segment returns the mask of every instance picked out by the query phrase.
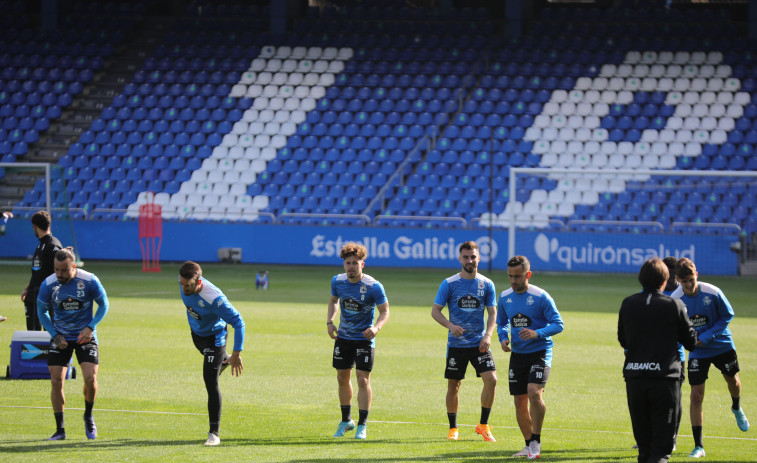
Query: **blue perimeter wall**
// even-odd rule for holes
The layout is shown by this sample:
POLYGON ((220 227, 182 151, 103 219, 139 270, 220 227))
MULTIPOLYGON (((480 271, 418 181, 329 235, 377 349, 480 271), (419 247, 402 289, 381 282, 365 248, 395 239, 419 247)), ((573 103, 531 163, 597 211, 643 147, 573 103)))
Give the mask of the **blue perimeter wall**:
MULTIPOLYGON (((469 230, 261 225, 234 223, 164 222, 160 253, 160 261, 180 261, 217 262, 219 247, 242 247, 242 262, 249 263, 312 265, 341 265, 339 250, 344 242, 352 240, 362 242, 368 249, 367 265, 393 267, 435 267, 452 269, 459 266, 457 248, 465 240, 475 240, 481 248, 482 270, 487 269, 492 258, 492 269, 506 270, 508 235, 507 230, 494 230, 491 241, 486 230, 469 230)), ((670 255, 691 258, 704 275, 738 275, 738 256, 728 248, 737 238, 722 236, 652 234, 601 234, 562 232, 531 232, 519 231, 516 235, 516 253, 528 256, 535 271, 571 271, 605 273, 637 273, 641 264, 649 257, 670 255)), ((142 260, 137 221, 53 221, 53 233, 66 246, 73 245, 73 230, 82 260, 142 260)), ((30 258, 39 241, 33 235, 30 220, 11 220, 7 223, 6 234, 0 237, 0 258, 30 258)))

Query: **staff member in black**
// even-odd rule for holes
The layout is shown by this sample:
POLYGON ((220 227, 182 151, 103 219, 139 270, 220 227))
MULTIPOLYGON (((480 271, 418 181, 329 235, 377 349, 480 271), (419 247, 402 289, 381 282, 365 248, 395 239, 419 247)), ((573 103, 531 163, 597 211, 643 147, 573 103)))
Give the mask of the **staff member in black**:
POLYGON ((618 338, 621 345, 626 351, 623 373, 626 382, 627 400, 635 439, 639 448, 638 463, 667 462, 673 447, 676 424, 676 411, 680 396, 681 363, 679 359, 678 346, 679 341, 687 350, 694 350, 697 338, 684 306, 681 302, 662 293, 669 276, 668 267, 658 258, 646 260, 637 277, 644 290, 624 299, 620 308, 618 324, 618 338))
POLYGON ((43 281, 54 272, 54 260, 56 252, 62 248, 60 241, 51 234, 51 216, 47 211, 41 210, 32 215, 31 221, 34 233, 40 242, 33 255, 30 281, 21 294, 21 298, 25 306, 26 322, 27 330, 38 330, 42 329, 37 313, 36 303, 39 289, 43 281))

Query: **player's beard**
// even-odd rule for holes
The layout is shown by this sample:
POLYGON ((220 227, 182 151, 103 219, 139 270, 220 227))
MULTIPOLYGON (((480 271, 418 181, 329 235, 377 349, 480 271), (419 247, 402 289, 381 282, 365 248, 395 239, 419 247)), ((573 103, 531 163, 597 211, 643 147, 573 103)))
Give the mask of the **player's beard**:
POLYGON ((471 275, 473 275, 477 273, 477 268, 476 264, 470 263, 468 264, 464 264, 463 266, 463 270, 467 273, 471 275))

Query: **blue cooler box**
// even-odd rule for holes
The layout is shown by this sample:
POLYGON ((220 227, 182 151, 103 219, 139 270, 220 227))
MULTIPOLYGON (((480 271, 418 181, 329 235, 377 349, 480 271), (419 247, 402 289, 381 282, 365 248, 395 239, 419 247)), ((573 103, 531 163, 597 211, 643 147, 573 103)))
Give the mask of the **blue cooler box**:
MULTIPOLYGON (((15 331, 13 335, 10 347, 11 348, 9 369, 6 375, 12 379, 50 379, 47 363, 48 350, 50 345, 50 336, 48 332, 44 331, 15 331)), ((75 378, 75 369, 70 361, 67 373, 67 379, 75 378)))

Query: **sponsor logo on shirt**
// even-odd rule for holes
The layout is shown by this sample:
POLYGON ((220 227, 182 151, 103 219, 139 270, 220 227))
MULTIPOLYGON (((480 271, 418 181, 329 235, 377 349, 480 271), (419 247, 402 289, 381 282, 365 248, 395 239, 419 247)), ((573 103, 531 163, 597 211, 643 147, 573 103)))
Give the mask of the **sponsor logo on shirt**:
POLYGON ((705 327, 708 323, 708 317, 704 315, 698 314, 695 315, 695 316, 690 319, 694 328, 698 328, 705 327))
POLYGON ((82 308, 82 302, 73 298, 69 297, 61 302, 59 305, 59 308, 65 311, 70 312, 77 311, 82 308))
POLYGON ((191 307, 187 306, 187 311, 189 315, 190 316, 196 320, 200 320, 201 318, 201 316, 191 307))
POLYGON ((531 319, 522 313, 518 313, 511 319, 511 323, 514 328, 525 328, 530 327, 532 323, 531 319))
POLYGON ((655 362, 629 362, 626 366, 625 370, 632 370, 637 371, 641 370, 650 371, 660 371, 661 369, 660 364, 655 362))
POLYGON ((457 304, 460 309, 478 309, 480 306, 480 301, 476 298, 469 294, 459 299, 457 304))
POLYGON ((343 306, 344 310, 347 310, 353 312, 360 312, 362 307, 362 305, 357 301, 351 298, 343 301, 343 306))

